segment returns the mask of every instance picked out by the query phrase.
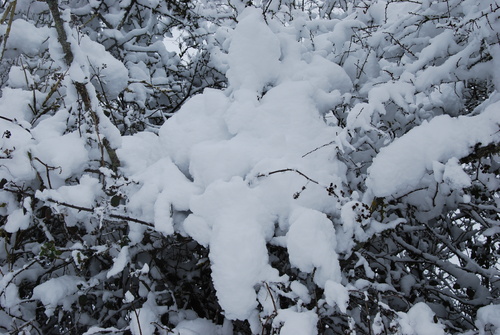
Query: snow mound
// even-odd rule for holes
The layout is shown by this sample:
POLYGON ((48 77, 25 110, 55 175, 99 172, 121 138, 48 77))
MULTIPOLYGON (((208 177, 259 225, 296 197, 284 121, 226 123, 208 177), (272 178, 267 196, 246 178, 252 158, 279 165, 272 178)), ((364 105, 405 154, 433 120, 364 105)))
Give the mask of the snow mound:
POLYGON ((284 309, 279 311, 277 316, 273 319, 273 325, 276 327, 281 324, 283 325, 280 331, 280 335, 284 335, 307 334, 312 335, 317 334, 317 326, 318 318, 317 314, 311 311, 304 311, 298 312, 291 309, 284 309))
POLYGON ((434 317, 434 313, 429 306, 422 302, 419 302, 412 307, 407 313, 398 313, 400 317, 399 324, 401 328, 401 333, 411 335, 445 335, 444 328, 442 324, 435 322, 434 317))
MULTIPOLYGON (((31 23, 22 19, 17 19, 12 22, 11 30, 7 42, 6 48, 15 50, 20 53, 29 55, 30 56, 34 56, 40 53, 46 46, 44 48, 44 43, 49 37, 52 31, 47 27, 37 27, 31 23)), ((6 26, 2 26, 1 30, 1 34, 4 35, 7 28, 6 26)))
MULTIPOLYGON (((435 117, 429 122, 425 122, 419 126, 414 128, 388 146, 380 150, 368 171, 367 185, 376 197, 385 197, 390 195, 401 194, 415 190, 426 173, 433 170, 433 161, 447 163, 450 159, 463 157, 468 155, 476 144, 486 145, 500 142, 500 133, 497 128, 500 123, 499 102, 495 102, 487 107, 481 114, 471 117, 461 117, 455 118, 445 115, 435 117)), ((447 179, 453 184, 460 186, 467 185, 468 181, 455 169, 448 169, 447 179)), ((452 161, 447 166, 453 166, 452 161)))
MULTIPOLYGON (((342 68, 318 54, 306 56, 298 41, 283 33, 275 33, 266 25, 260 10, 248 8, 238 17, 239 23, 230 34, 231 42, 227 56, 230 69, 228 73, 229 87, 225 92, 209 89, 187 101, 177 113, 165 122, 158 135, 165 158, 160 159, 134 179, 142 182, 141 189, 130 199, 128 208, 137 216, 146 220, 148 213, 166 211, 170 202, 175 209, 192 212, 180 224, 181 230, 209 249, 213 281, 219 302, 229 320, 255 318, 258 302, 258 289, 265 283, 288 283, 288 278, 280 275, 270 264, 267 245, 273 239, 276 229, 282 229, 283 246, 289 250, 291 263, 302 271, 312 273, 316 268, 314 281, 323 288, 328 280, 340 284, 340 269, 336 252, 336 233, 331 220, 323 212, 335 210, 338 200, 325 190, 329 184, 343 185, 341 179, 345 166, 336 159, 334 146, 321 150, 315 150, 336 137, 340 130, 325 123, 323 115, 328 105, 342 100, 341 95, 352 89, 352 82, 342 68), (181 179, 180 172, 185 176, 181 184, 163 187, 172 180, 181 179), (169 173, 159 173, 160 166, 172 165, 169 173), (266 173, 282 169, 290 169, 285 172, 271 175, 266 173), (181 206, 171 202, 180 197, 183 201, 181 206), (163 200, 160 193, 174 191, 163 200), (287 53, 281 52, 284 45, 289 49, 287 53)), ((134 161, 140 157, 150 161, 151 153, 142 152, 126 140, 119 154, 123 155, 124 169, 137 168, 143 163, 134 161)), ((296 283, 292 286, 300 294, 302 301, 310 301, 309 293, 296 283)), ((336 299, 340 307, 345 299, 336 299)), ((171 223, 166 233, 173 232, 171 223)), ((159 220, 155 214, 155 227, 159 220)))
POLYGON ((79 286, 86 284, 79 277, 75 276, 64 275, 56 278, 53 278, 37 286, 33 290, 33 294, 32 298, 40 300, 45 307, 45 314, 50 318, 53 314, 55 309, 58 305, 62 305, 65 310, 70 310, 72 305, 77 298, 76 294, 79 290, 79 286))
POLYGON ((341 275, 338 257, 335 251, 336 243, 335 231, 331 221, 327 218, 325 214, 311 209, 300 208, 293 211, 290 220, 290 228, 286 236, 287 240, 287 247, 290 259, 290 263, 304 272, 311 272, 316 269, 314 280, 320 287, 324 287, 328 280, 332 280, 339 283, 341 275))
POLYGON ((484 335, 486 330, 485 327, 489 324, 493 325, 496 329, 494 333, 496 335, 500 335, 500 305, 489 305, 480 308, 477 313, 476 323, 475 321, 476 326, 479 330, 479 335, 484 335))
POLYGON ((210 258, 212 266, 212 277, 220 304, 229 319, 248 319, 257 304, 257 296, 254 286, 264 281, 280 281, 277 271, 269 265, 266 243, 266 231, 269 225, 274 226, 274 219, 265 209, 256 191, 252 189, 240 178, 236 177, 228 182, 221 181, 212 183, 202 195, 194 197, 191 202, 191 209, 193 213, 184 222, 185 230, 202 244, 208 244, 210 248, 210 258))
POLYGON ((227 78, 231 87, 236 90, 241 89, 246 89, 259 94, 265 86, 275 80, 278 74, 280 64, 279 60, 281 53, 279 41, 264 21, 264 17, 261 10, 249 7, 242 12, 238 18, 239 22, 233 34, 231 44, 229 50, 227 78))

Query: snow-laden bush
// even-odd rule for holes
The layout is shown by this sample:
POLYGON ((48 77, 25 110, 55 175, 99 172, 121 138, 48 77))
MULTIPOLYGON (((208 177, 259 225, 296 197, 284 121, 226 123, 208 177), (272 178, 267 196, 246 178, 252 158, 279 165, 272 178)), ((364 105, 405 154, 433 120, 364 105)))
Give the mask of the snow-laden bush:
POLYGON ((15 0, 4 3, 0 29, 2 33, 0 119, 1 146, 0 159, 0 329, 4 333, 83 334, 484 334, 500 332, 498 298, 500 96, 500 4, 495 1, 448 0, 444 1, 190 1, 54 1, 15 0))

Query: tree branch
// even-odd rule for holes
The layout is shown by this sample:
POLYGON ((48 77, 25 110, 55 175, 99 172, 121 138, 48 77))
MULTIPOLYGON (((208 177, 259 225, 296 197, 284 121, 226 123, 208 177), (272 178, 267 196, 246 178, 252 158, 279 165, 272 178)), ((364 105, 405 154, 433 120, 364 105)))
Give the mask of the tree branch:
MULTIPOLYGON (((101 152, 102 161, 104 162, 104 157, 103 148, 105 148, 111 161, 111 168, 115 173, 120 165, 120 162, 115 151, 107 140, 101 138, 99 130, 99 117, 92 107, 90 95, 85 83, 77 82, 73 82, 74 85, 83 102, 85 110, 89 112, 95 124, 95 128, 101 152)), ((60 14, 57 0, 46 0, 53 18, 58 37, 58 40, 62 47, 64 54, 64 58, 67 66, 70 67, 74 59, 74 57, 71 49, 71 45, 68 40, 63 21, 60 14)))

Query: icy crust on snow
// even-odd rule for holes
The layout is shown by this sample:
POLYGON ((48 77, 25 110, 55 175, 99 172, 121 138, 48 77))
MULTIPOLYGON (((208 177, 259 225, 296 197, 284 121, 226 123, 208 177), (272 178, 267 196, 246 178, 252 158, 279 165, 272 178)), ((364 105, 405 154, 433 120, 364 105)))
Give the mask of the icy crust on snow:
POLYGON ((435 167, 439 167, 436 162, 446 165, 442 168, 438 168, 434 173, 441 177, 455 188, 468 186, 470 182, 467 176, 458 165, 457 159, 468 155, 476 144, 483 146, 500 142, 500 133, 498 129, 500 122, 500 101, 496 101, 488 106, 478 115, 470 117, 460 117, 454 118, 447 115, 438 116, 416 127, 381 150, 379 154, 375 157, 371 166, 368 171, 367 184, 375 196, 380 197, 406 193, 416 189, 424 176, 435 167))

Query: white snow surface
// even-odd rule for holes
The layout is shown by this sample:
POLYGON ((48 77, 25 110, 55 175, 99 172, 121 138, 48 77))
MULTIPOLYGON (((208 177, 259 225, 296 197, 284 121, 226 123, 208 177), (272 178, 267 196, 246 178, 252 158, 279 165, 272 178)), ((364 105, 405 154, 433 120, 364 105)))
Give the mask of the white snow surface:
POLYGON ((476 326, 479 330, 479 335, 487 334, 485 328, 488 324, 494 326, 495 330, 494 335, 500 335, 500 305, 492 305, 494 304, 482 307, 477 311, 476 322, 475 321, 476 326))
POLYGON ((400 317, 399 322, 401 329, 401 334, 414 335, 444 335, 444 325, 434 322, 434 317, 435 313, 431 310, 429 306, 422 302, 419 302, 410 308, 410 309, 407 313, 397 312, 400 317))
MULTIPOLYGON (((346 142, 347 131, 323 119, 330 108, 348 99, 353 83, 344 69, 323 56, 322 48, 340 48, 352 26, 360 25, 360 21, 350 20, 336 24, 333 32, 323 39, 317 38, 318 52, 305 51, 294 36, 265 23, 261 10, 248 8, 241 11, 235 30, 227 32, 230 43, 225 56, 229 86, 225 91, 209 89, 193 97, 161 127, 158 135, 147 132, 121 137, 99 108, 100 129, 117 149, 123 175, 128 176, 126 207, 128 216, 154 223, 154 229, 167 236, 176 232, 188 235, 209 249, 212 277, 218 300, 228 320, 246 320, 258 325, 257 309, 260 302, 268 315, 275 312, 265 284, 290 284, 291 294, 306 304, 311 302, 311 293, 299 280, 291 282, 271 266, 267 246, 273 243, 287 249, 290 265, 305 273, 314 273, 314 282, 324 290, 324 302, 346 314, 349 301, 348 289, 343 285, 338 253, 349 253, 356 242, 384 229, 362 215, 367 213, 356 193, 346 197, 326 191, 330 184, 342 189, 347 168, 336 156, 346 142)), ((41 119, 33 129, 27 121, 32 118, 29 106, 34 96, 23 89, 27 84, 20 69, 13 67, 9 87, 3 89, 0 105, 3 117, 17 119, 18 126, 0 119, 0 133, 12 128, 13 137, 0 139, 5 147, 14 148, 11 159, 0 167, 0 177, 9 172, 14 181, 34 177, 36 171, 50 188, 36 194, 37 199, 92 208, 102 194, 100 180, 84 173, 89 157, 88 144, 78 131, 67 132, 68 112, 63 109, 50 118, 41 119), (66 179, 76 175, 83 176, 69 186, 66 179), (32 166, 30 170, 18 170, 15 166, 32 166)), ((500 101, 489 101, 490 105, 471 117, 438 116, 413 129, 381 150, 368 171, 368 191, 379 198, 414 191, 427 173, 456 191, 471 185, 471 181, 458 162, 477 144, 499 143, 500 101)), ((106 92, 113 98, 127 86, 129 72, 99 44, 84 35, 79 44, 70 36, 76 61, 67 78, 87 83, 97 70, 106 92)), ((403 109, 411 105, 415 90, 409 75, 406 82, 392 82, 369 88, 368 103, 358 103, 347 115, 347 130, 378 131, 372 120, 386 113, 386 102, 391 101, 403 109)), ((47 315, 51 317, 56 306, 70 307, 82 282, 76 277, 63 276, 46 281, 34 289, 33 296, 45 305, 47 315)), ((272 325, 281 328, 280 334, 317 334, 317 313, 294 308, 278 309, 272 325)), ((420 335, 444 335, 443 326, 433 320, 434 314, 426 304, 418 303, 407 313, 399 313, 402 333, 420 335)), ((152 333, 161 309, 149 295, 147 302, 130 317, 132 334, 152 333)), ((130 246, 112 250, 113 266, 106 274, 107 278, 120 274, 130 261, 129 248, 141 241, 144 227, 130 222, 130 246)), ((180 320, 173 331, 177 335, 200 334, 225 334, 229 332, 207 320, 180 320)), ((23 203, 22 208, 4 208, 9 215, 4 229, 10 233, 28 228, 31 220, 30 203, 23 203)), ((38 35, 29 37, 25 45, 15 45, 27 54, 39 52, 52 31, 36 29, 38 35)), ((498 327, 498 306, 487 306, 479 310, 477 324, 480 331, 487 323, 498 327)), ((447 35, 441 34, 420 55, 425 60, 434 55, 438 44, 447 35)), ((35 30, 30 23, 16 19, 13 26, 17 33, 35 30)), ((146 70, 136 66, 129 74, 136 79, 145 80, 146 70)), ((359 263, 369 278, 374 276, 365 259, 358 253, 359 263)), ((11 288, 5 295, 13 303, 19 301, 18 292, 11 288)), ((409 293, 414 277, 402 279, 403 290, 409 293)), ((68 90, 67 101, 75 100, 76 92, 68 90)), ((75 217, 83 219, 86 213, 75 210, 75 217)), ((412 65, 417 71, 426 62, 416 62, 412 65)), ((127 303, 136 298, 128 291, 127 303)), ((58 45, 52 34, 51 49, 58 45)), ((500 51, 495 51, 494 58, 498 64, 500 51)), ((400 218, 385 227, 395 227, 400 218)), ((422 85, 434 82, 433 78, 423 81, 422 85)))
POLYGON ((335 231, 331 221, 327 218, 325 214, 311 209, 298 208, 292 214, 290 218, 291 226, 287 235, 287 247, 290 258, 291 265, 297 267, 302 271, 311 273, 316 268, 314 280, 319 287, 324 287, 328 281, 340 282, 341 274, 337 253, 335 252, 336 242, 335 231))
POLYGON ((102 88, 108 95, 108 99, 113 99, 128 86, 128 71, 122 62, 116 59, 107 51, 103 45, 92 40, 86 35, 79 36, 79 50, 82 52, 76 54, 80 57, 85 57, 86 60, 82 59, 79 64, 89 63, 89 69, 87 69, 90 73, 99 77, 99 84, 95 85, 96 87, 100 88, 102 84, 102 88))
MULTIPOLYGON (((341 94, 350 90, 352 83, 342 68, 319 55, 303 57, 299 42, 284 33, 275 33, 267 26, 258 10, 248 9, 241 14, 239 23, 231 34, 231 43, 227 57, 231 70, 228 74, 230 86, 225 92, 209 89, 187 101, 177 113, 165 122, 159 133, 159 145, 154 137, 132 137, 146 144, 151 142, 157 150, 142 150, 139 143, 125 138, 118 152, 126 170, 137 172, 134 178, 142 187, 130 200, 128 206, 131 212, 146 220, 154 219, 156 228, 166 234, 172 233, 175 226, 169 209, 192 211, 179 228, 209 249, 213 280, 219 302, 228 319, 250 319, 258 305, 256 287, 265 282, 287 282, 289 278, 279 276, 269 263, 267 246, 278 226, 286 232, 285 243, 293 265, 306 272, 316 271, 314 281, 323 287, 327 281, 340 282, 340 270, 337 258, 335 232, 331 220, 323 213, 336 209, 338 200, 325 191, 329 184, 342 185, 345 166, 335 158, 335 146, 313 151, 337 136, 340 130, 325 123, 322 114, 329 102, 339 101, 341 94), (280 169, 294 169, 271 175, 267 174, 280 169), (276 82, 281 84, 268 89, 267 85, 276 82), (167 224, 163 230, 159 225, 162 219, 167 224), (315 181, 310 182, 296 170, 315 181), (300 196, 294 199, 293 194, 300 191, 300 196), (286 47, 287 53, 280 52, 286 47)), ((308 300, 307 293, 301 290, 304 300, 308 300)))
POLYGON ((113 265, 111 269, 107 272, 106 277, 109 278, 113 276, 122 272, 125 267, 130 261, 129 251, 129 247, 127 246, 123 246, 117 256, 113 258, 113 265))
POLYGON ((0 98, 0 109, 2 112, 2 116, 13 119, 20 120, 27 120, 31 118, 32 114, 29 108, 32 98, 32 93, 24 90, 20 88, 14 88, 6 87, 2 89, 2 95, 0 98))
POLYGON ((469 154, 472 148, 477 144, 485 145, 500 142, 500 133, 497 128, 500 123, 500 101, 496 101, 485 108, 481 114, 470 117, 460 117, 454 118, 446 115, 438 116, 416 127, 381 150, 379 154, 374 158, 373 163, 369 169, 367 184, 376 197, 385 197, 391 195, 402 194, 415 190, 426 173, 433 170, 433 162, 440 162, 447 165, 446 179, 455 187, 466 187, 470 182, 460 170, 456 160, 469 154))
POLYGON ((283 325, 280 331, 280 335, 291 335, 304 334, 313 335, 318 333, 317 328, 318 317, 317 314, 311 311, 303 311, 299 312, 292 309, 283 309, 278 311, 278 315, 274 319, 272 324, 276 326, 280 324, 284 324, 283 325))
POLYGON ((261 92, 265 85, 271 83, 277 79, 280 64, 279 60, 281 53, 278 39, 273 33, 265 22, 261 10, 256 8, 248 8, 238 17, 239 23, 234 31, 228 57, 229 69, 227 72, 227 77, 230 85, 234 90, 242 89, 249 90, 256 93, 261 92))
POLYGON ((262 281, 280 281, 278 272, 268 264, 268 256, 265 237, 270 225, 274 225, 274 218, 265 209, 256 191, 252 189, 238 176, 228 182, 220 181, 214 183, 207 188, 204 194, 194 198, 191 203, 192 214, 188 217, 184 223, 185 228, 194 238, 210 245, 210 258, 212 266, 212 276, 220 304, 224 308, 229 319, 248 319, 257 305, 256 294, 254 286, 262 281), (204 234, 209 236, 200 236, 204 234))
POLYGON ((220 328, 210 321, 205 319, 201 319, 189 320, 183 320, 174 328, 173 333, 179 335, 221 335, 220 328))
POLYGON ((78 206, 90 208, 93 206, 96 197, 103 194, 98 179, 85 174, 80 180, 78 184, 62 186, 56 189, 46 189, 41 192, 39 191, 36 192, 36 198, 43 200, 52 200, 67 203, 78 206))
POLYGON ((325 298, 328 304, 332 306, 337 306, 343 314, 345 312, 346 314, 349 300, 349 296, 348 289, 343 285, 339 283, 335 282, 331 280, 328 280, 325 285, 325 298))
MULTIPOLYGON (((37 27, 28 21, 21 19, 15 19, 12 23, 11 29, 6 47, 10 49, 13 49, 20 53, 32 56, 39 54, 46 47, 42 46, 51 34, 51 30, 47 27, 37 27)), ((7 25, 1 27, 1 34, 4 35, 7 28, 7 25)))
MULTIPOLYGON (((121 161, 120 172, 126 179, 124 205, 118 205, 132 218, 152 222, 156 231, 164 235, 176 233, 189 236, 208 249, 214 287, 226 320, 223 327, 204 319, 179 319, 172 332, 178 335, 224 335, 232 333, 231 320, 248 320, 254 332, 260 332, 260 317, 277 313, 272 322, 282 335, 299 334, 317 334, 318 315, 301 304, 310 304, 313 292, 297 278, 292 280, 270 265, 268 244, 286 248, 291 266, 305 273, 314 273, 314 283, 325 290, 323 302, 346 314, 350 293, 342 279, 338 253, 351 253, 355 244, 405 220, 396 218, 384 225, 364 216, 368 211, 355 191, 347 196, 325 190, 331 185, 347 191, 346 166, 336 155, 350 144, 346 138, 357 131, 382 133, 376 123, 391 102, 405 110, 417 105, 415 95, 433 85, 439 88, 428 99, 441 100, 441 91, 455 90, 440 82, 449 79, 461 59, 468 59, 478 46, 470 45, 437 66, 427 66, 436 56, 443 57, 458 50, 451 29, 436 35, 400 76, 399 81, 367 84, 361 93, 367 95, 367 101, 356 103, 348 113, 345 128, 325 122, 330 109, 350 100, 355 76, 347 64, 342 68, 326 56, 342 49, 362 22, 350 18, 332 23, 331 31, 317 36, 296 36, 296 31, 266 23, 260 9, 244 7, 244 1, 235 1, 240 13, 234 31, 224 26, 214 34, 226 40, 213 64, 228 76, 227 90, 207 89, 189 100, 155 133, 145 132, 123 137, 105 115, 96 98, 91 102, 99 118, 98 132, 110 141, 121 161), (274 304, 280 297, 270 288, 289 287, 291 291, 279 292, 300 300, 296 305, 284 310, 274 304), (304 46, 310 38, 315 47, 308 50, 304 46)), ((129 80, 159 83, 167 75, 160 71, 151 79, 146 64, 140 63, 128 69, 100 44, 83 35, 68 34, 75 60, 63 81, 65 106, 52 116, 42 115, 33 125, 32 98, 42 102, 46 95, 30 88, 37 76, 17 65, 11 67, 0 100, 0 135, 8 130, 12 135, 0 137, 3 152, 0 176, 20 185, 25 181, 40 179, 47 188, 35 192, 36 199, 52 203, 55 212, 72 211, 65 223, 70 227, 77 219, 87 223, 90 210, 103 211, 108 208, 96 207, 104 193, 102 180, 86 172, 91 160, 90 134, 68 127, 78 96, 72 81, 84 83, 93 97, 99 89, 113 99, 127 88, 129 80), (57 202, 90 209, 82 211, 57 202)), ((368 170, 368 195, 378 197, 397 196, 412 192, 430 179, 444 184, 453 191, 471 186, 471 180, 460 165, 460 158, 469 154, 474 146, 500 142, 500 96, 496 93, 469 117, 438 116, 416 127, 381 150, 368 170)), ((49 48, 56 65, 64 69, 63 54, 54 29, 38 27, 22 19, 15 19, 5 51, 33 56, 49 48)), ((41 301, 49 318, 58 306, 71 309, 84 282, 77 276, 62 275, 34 287, 32 299, 41 301)), ((444 335, 444 325, 434 322, 434 313, 425 303, 417 303, 406 313, 398 313, 402 334, 425 335, 444 335)), ((33 222, 31 197, 27 197, 15 207, 7 199, 15 195, 2 191, 0 195, 1 214, 8 216, 4 228, 8 234, 28 229, 33 222)), ((159 317, 169 309, 158 305, 151 292, 142 306, 129 315, 131 334, 152 334, 159 317)), ((136 222, 129 222, 130 245, 109 250, 114 265, 102 274, 109 278, 120 275, 131 261, 131 251, 141 240, 146 227, 136 222)), ((370 6, 370 13, 379 21, 401 19, 418 4, 381 1, 370 6)), ((476 325, 481 335, 491 326, 500 335, 500 305, 490 305, 478 309, 476 325)), ((10 274, 2 278, 4 289, 0 298, 14 316, 20 309, 19 292, 10 274)), ((500 46, 490 46, 494 67, 491 77, 495 90, 500 91, 500 46)), ((141 83, 128 85, 125 96, 141 105, 146 94, 141 83)), ((367 58, 364 72, 382 73, 383 62, 367 58)), ((409 274, 400 280, 402 291, 410 295, 415 278, 409 274)), ((375 275, 360 252, 356 254, 367 278, 375 275)), ((79 268, 83 245, 75 245, 71 256, 79 268)), ((159 40, 151 48, 162 58, 170 57, 159 40)), ((353 286, 362 290, 373 284, 367 279, 358 279, 353 286)), ((91 327, 85 335, 115 330, 91 327)), ((133 303, 136 297, 127 290, 124 303, 133 303)), ((137 275, 148 273, 149 267, 145 264, 137 275)), ((391 289, 389 284, 379 284, 378 289, 391 289)), ((155 7, 159 1, 142 1, 155 7)), ((108 14, 110 22, 120 22, 108 14)), ((301 25, 298 18, 291 25, 301 25)), ((0 35, 7 33, 2 25, 0 35)))
POLYGON ((24 230, 28 228, 30 224, 31 220, 31 213, 23 205, 23 208, 16 209, 7 217, 7 221, 4 228, 7 232, 12 233, 16 232, 20 230, 24 230))
POLYGON ((78 285, 85 285, 85 284, 80 277, 67 275, 64 275, 59 277, 53 278, 37 286, 33 290, 33 294, 32 298, 40 300, 45 307, 45 314, 49 317, 53 315, 55 309, 58 305, 62 305, 65 310, 70 310, 73 303, 77 298, 75 294, 78 290, 78 285))
POLYGON ((142 306, 142 307, 130 313, 130 329, 132 334, 135 335, 154 334, 156 327, 155 325, 158 321, 158 315, 164 313, 169 309, 166 307, 156 305, 155 296, 152 292, 148 293, 146 302, 142 306))

